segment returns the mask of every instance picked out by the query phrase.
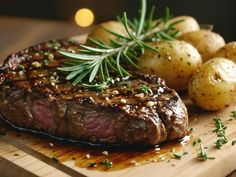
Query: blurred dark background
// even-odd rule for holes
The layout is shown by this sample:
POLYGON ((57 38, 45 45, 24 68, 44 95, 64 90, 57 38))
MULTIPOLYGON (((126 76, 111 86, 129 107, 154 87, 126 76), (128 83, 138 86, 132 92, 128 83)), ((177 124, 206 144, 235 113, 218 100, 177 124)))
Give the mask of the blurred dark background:
MULTIPOLYGON (((0 16, 18 16, 34 18, 57 20, 69 21, 74 24, 74 17, 77 10, 81 8, 87 8, 91 9, 94 14, 95 18, 95 23, 99 23, 106 20, 115 19, 116 14, 122 14, 123 11, 127 11, 130 18, 137 16, 137 10, 140 5, 140 0, 0 0, 0 16)), ((235 12, 236 4, 236 0, 168 0, 148 0, 149 10, 151 5, 155 5, 157 8, 156 18, 161 16, 164 12, 166 5, 171 9, 172 14, 177 15, 182 15, 187 14, 193 16, 201 23, 214 24, 215 28, 213 29, 225 37, 226 41, 236 40, 236 10, 235 12)))

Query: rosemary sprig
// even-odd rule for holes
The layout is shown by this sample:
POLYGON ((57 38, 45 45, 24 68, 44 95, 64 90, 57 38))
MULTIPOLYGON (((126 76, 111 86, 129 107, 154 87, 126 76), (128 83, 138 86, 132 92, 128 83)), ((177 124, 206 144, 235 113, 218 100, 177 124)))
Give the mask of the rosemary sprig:
POLYGON ((146 13, 147 9, 147 5, 146 0, 141 0, 141 8, 140 19, 129 20, 125 11, 122 17, 118 17, 118 21, 122 23, 128 35, 129 36, 124 36, 108 29, 106 29, 107 31, 118 38, 118 40, 112 40, 109 45, 98 39, 89 39, 93 47, 84 45, 80 45, 81 50, 79 54, 70 53, 65 51, 58 51, 63 55, 69 58, 69 61, 64 63, 64 66, 59 67, 58 70, 68 73, 66 79, 72 81, 73 86, 79 83, 82 82, 82 86, 91 89, 101 90, 106 88, 114 82, 112 77, 130 77, 131 75, 129 72, 130 67, 138 68, 137 63, 139 53, 144 53, 144 49, 152 50, 158 52, 158 51, 147 43, 151 41, 170 40, 174 39, 178 32, 174 28, 175 23, 166 25, 171 17, 168 8, 165 16, 159 22, 153 23, 153 16, 156 9, 153 7, 148 18, 146 13))

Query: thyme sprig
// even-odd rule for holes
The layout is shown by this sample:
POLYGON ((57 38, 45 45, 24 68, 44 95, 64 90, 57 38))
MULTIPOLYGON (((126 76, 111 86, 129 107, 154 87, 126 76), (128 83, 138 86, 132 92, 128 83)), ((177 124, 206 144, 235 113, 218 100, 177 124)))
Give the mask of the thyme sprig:
POLYGON ((207 153, 202 146, 201 144, 200 147, 200 151, 198 155, 198 160, 203 161, 205 161, 209 159, 209 160, 213 160, 216 158, 214 157, 209 157, 207 153))
POLYGON ((81 86, 92 89, 101 90, 106 88, 113 83, 115 77, 130 77, 131 75, 128 71, 130 67, 137 68, 138 55, 144 52, 144 48, 158 52, 158 51, 147 43, 151 41, 170 40, 175 38, 178 33, 174 28, 175 22, 171 24, 167 24, 171 16, 168 8, 165 16, 160 21, 154 22, 153 19, 155 8, 153 7, 148 18, 146 13, 147 9, 147 5, 146 0, 141 0, 141 11, 139 20, 135 19, 133 21, 128 19, 125 11, 122 17, 118 17, 118 21, 122 23, 128 35, 129 36, 124 36, 108 29, 106 29, 107 31, 118 38, 117 40, 112 39, 110 44, 105 43, 99 39, 89 39, 92 46, 80 45, 80 53, 78 54, 62 51, 58 51, 63 55, 69 58, 69 61, 64 63, 64 66, 59 67, 58 70, 68 73, 66 79, 72 81, 73 86, 82 82, 81 86))
POLYGON ((214 119, 214 123, 216 127, 216 129, 212 132, 215 132, 217 135, 219 137, 215 143, 217 149, 221 149, 222 146, 228 142, 228 141, 225 134, 225 130, 227 129, 221 120, 222 119, 214 119))

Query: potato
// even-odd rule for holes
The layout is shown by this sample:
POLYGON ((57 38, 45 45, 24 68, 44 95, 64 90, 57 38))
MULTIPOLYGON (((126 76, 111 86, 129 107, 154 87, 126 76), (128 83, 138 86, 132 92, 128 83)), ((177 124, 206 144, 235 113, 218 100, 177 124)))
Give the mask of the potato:
POLYGON ((210 110, 214 111, 222 109, 228 106, 236 101, 236 65, 234 62, 224 58, 215 58, 210 60, 203 64, 199 71, 191 80, 188 87, 188 91, 189 95, 193 102, 201 108, 206 110, 210 110))
POLYGON ((203 61, 204 62, 210 59, 215 52, 226 44, 224 40, 220 35, 209 30, 200 30, 198 31, 197 31, 186 33, 178 37, 179 40, 183 40, 191 44, 197 48, 202 57, 203 61))
POLYGON ((158 52, 150 50, 145 50, 145 54, 141 56, 138 65, 140 66, 140 70, 145 73, 151 74, 155 74, 165 80, 167 85, 175 90, 179 91, 187 89, 188 84, 191 77, 195 74, 197 70, 202 64, 202 60, 200 55, 197 50, 191 45, 183 41, 179 41, 163 41, 149 44, 153 47, 157 48, 158 52))
POLYGON ((176 22, 180 20, 184 20, 183 21, 175 25, 175 28, 183 34, 189 32, 200 30, 200 27, 198 23, 195 18, 194 18, 190 16, 177 16, 173 18, 168 22, 170 24, 176 22))
POLYGON ((231 42, 227 44, 223 47, 218 50, 213 56, 214 57, 224 57, 229 59, 235 62, 236 64, 236 41, 232 42, 231 42))
MULTIPOLYGON (((104 43, 109 44, 111 40, 117 40, 118 38, 118 37, 112 34, 105 30, 106 29, 110 30, 111 31, 115 32, 119 34, 127 37, 128 35, 122 23, 121 23, 117 21, 110 21, 99 24, 95 27, 89 35, 88 38, 99 39, 103 41, 104 43)), ((89 41, 86 42, 89 43, 89 41)))

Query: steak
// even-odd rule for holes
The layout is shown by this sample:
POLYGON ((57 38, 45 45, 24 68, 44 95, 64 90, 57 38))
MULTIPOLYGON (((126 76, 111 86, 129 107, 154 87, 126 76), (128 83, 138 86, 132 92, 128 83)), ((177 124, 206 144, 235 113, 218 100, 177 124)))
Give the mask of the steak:
POLYGON ((59 49, 74 52, 78 52, 79 44, 70 40, 54 40, 34 46, 28 48, 8 57, 0 69, 0 109, 1 115, 15 126, 36 130, 48 133, 55 136, 96 143, 116 144, 127 145, 139 144, 146 145, 155 145, 167 140, 171 140, 181 138, 185 136, 188 126, 188 117, 186 108, 182 101, 176 92, 166 86, 163 80, 155 76, 134 72, 131 78, 118 78, 114 79, 114 84, 109 88, 100 92, 82 87, 80 84, 74 86, 66 80, 66 73, 59 72, 56 68, 69 59, 62 56, 58 51, 59 49), (147 86, 152 90, 153 94, 145 94, 140 91, 143 86, 147 86))

